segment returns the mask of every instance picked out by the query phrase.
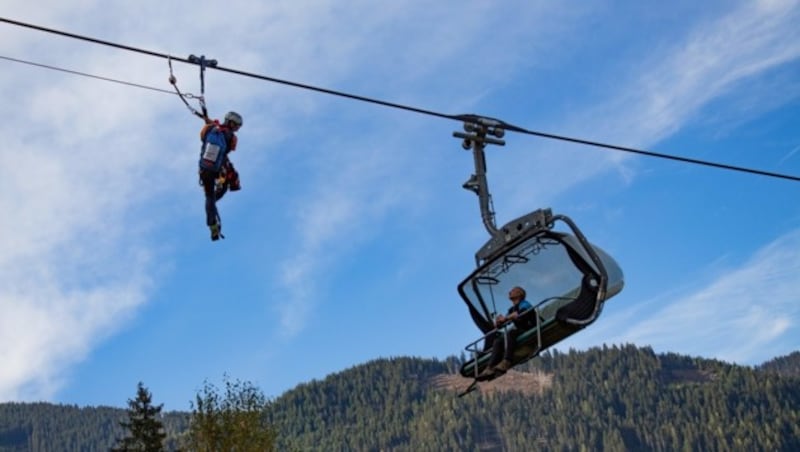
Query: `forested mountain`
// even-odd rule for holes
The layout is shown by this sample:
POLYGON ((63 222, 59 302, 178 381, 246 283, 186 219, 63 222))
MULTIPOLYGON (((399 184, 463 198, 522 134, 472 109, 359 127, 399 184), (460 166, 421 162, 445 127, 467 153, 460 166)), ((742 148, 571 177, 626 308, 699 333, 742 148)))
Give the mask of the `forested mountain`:
POLYGON ((447 376, 458 364, 407 358, 380 360, 333 375, 322 381, 301 385, 274 401, 271 419, 280 433, 280 450, 512 450, 689 450, 800 450, 800 379, 710 360, 690 358, 672 354, 656 355, 651 349, 627 346, 595 348, 586 352, 549 353, 496 381, 482 386, 480 391, 458 399, 457 392, 468 384, 466 380, 447 376))
POLYGON ((782 375, 800 377, 800 351, 795 351, 789 355, 772 359, 758 367, 762 370, 776 372, 782 375))
MULTIPOLYGON (((474 450, 670 450, 800 450, 800 377, 797 372, 800 353, 774 359, 755 368, 672 354, 655 354, 651 349, 627 346, 595 348, 585 352, 549 353, 459 399, 458 394, 470 381, 455 375, 460 363, 456 357, 445 361, 412 358, 379 359, 296 387, 274 400, 267 415, 278 433, 277 450, 386 450, 409 451, 474 450)), ((84 451, 107 450, 121 433, 117 423, 126 416, 123 408, 83 408, 46 404, 0 404, 0 451, 84 451)), ((188 413, 166 413, 164 419, 171 451, 175 449, 177 436, 188 426, 188 413)))
MULTIPOLYGON (((124 431, 119 425, 120 421, 127 419, 126 411, 120 408, 104 407, 80 407, 67 405, 56 405, 48 403, 1 403, 0 408, 0 451, 50 452, 79 451, 108 451, 112 446, 118 437, 124 436, 124 431)), ((169 437, 165 444, 172 449, 177 448, 176 440, 180 432, 185 431, 188 426, 188 413, 166 413, 161 420, 169 437)))

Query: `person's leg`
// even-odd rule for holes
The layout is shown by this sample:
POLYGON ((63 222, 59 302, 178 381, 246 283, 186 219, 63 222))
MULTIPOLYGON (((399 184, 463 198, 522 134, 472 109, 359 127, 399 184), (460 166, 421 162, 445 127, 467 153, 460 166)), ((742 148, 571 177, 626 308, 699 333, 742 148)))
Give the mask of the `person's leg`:
POLYGON ((506 345, 503 357, 503 359, 510 362, 512 360, 518 337, 522 331, 514 329, 506 334, 506 345))
POLYGON ((505 339, 503 333, 496 333, 487 337, 484 346, 484 350, 491 348, 491 357, 489 362, 478 377, 479 378, 484 378, 494 376, 496 367, 503 357, 504 345, 505 339))
POLYGON ((211 233, 211 240, 214 241, 224 237, 221 233, 221 226, 219 223, 219 217, 216 205, 215 181, 217 174, 205 171, 201 171, 200 176, 204 191, 205 199, 206 221, 211 233))
POLYGON ((215 198, 217 202, 223 197, 228 190, 229 186, 228 182, 226 180, 225 182, 221 184, 217 184, 215 190, 215 198))
POLYGON ((216 206, 216 195, 214 191, 216 175, 206 171, 201 171, 200 178, 203 185, 205 200, 205 208, 207 220, 207 225, 210 226, 217 224, 218 212, 216 206))
POLYGON ((505 335, 505 346, 502 361, 496 366, 496 370, 502 372, 509 370, 512 366, 513 355, 517 342, 517 338, 521 332, 520 330, 513 329, 515 330, 508 331, 505 335))
POLYGON ((504 356, 505 342, 505 337, 506 335, 502 333, 494 339, 492 346, 492 356, 490 362, 489 367, 494 367, 502 360, 504 356))
POLYGON ((226 178, 226 182, 229 186, 230 191, 237 191, 241 189, 240 181, 238 172, 237 172, 232 163, 228 161, 227 171, 226 178))

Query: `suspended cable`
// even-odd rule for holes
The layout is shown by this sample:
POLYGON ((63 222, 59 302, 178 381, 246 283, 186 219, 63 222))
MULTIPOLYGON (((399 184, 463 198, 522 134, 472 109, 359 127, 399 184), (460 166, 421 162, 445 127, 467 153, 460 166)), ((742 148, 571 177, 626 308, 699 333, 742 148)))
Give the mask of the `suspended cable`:
MULTIPOLYGON (((800 181, 800 177, 755 169, 678 156, 660 153, 629 147, 615 145, 594 141, 559 135, 529 130, 521 127, 506 123, 500 120, 485 118, 483 120, 489 119, 489 122, 506 130, 539 137, 569 142, 591 146, 655 157, 688 163, 742 172, 771 177, 780 178, 796 181, 800 181)), ((473 115, 463 115, 472 118, 479 122, 479 119, 473 115)))
MULTIPOLYGON (((450 115, 428 110, 400 104, 367 97, 314 86, 234 69, 223 67, 218 65, 210 69, 214 69, 238 75, 262 80, 294 87, 361 101, 413 112, 447 119, 460 120, 456 115, 450 115)), ((76 34, 53 29, 0 17, 0 21, 14 25, 98 44, 169 60, 178 61, 189 64, 195 64, 193 61, 153 51, 120 44, 76 34)))
MULTIPOLYGON (((6 60, 19 63, 67 73, 120 84, 164 93, 172 95, 178 95, 175 92, 155 87, 102 76, 95 75, 87 73, 39 63, 34 62, 0 55, 0 59, 6 60)), ((193 96, 190 94, 185 94, 185 96, 193 96)))
MULTIPOLYGON (((487 118, 472 114, 447 114, 411 106, 315 86, 225 67, 217 65, 209 68, 242 76, 313 91, 359 101, 445 119, 477 123, 488 119, 507 130, 538 137, 625 152, 728 170, 742 172, 769 177, 780 178, 800 182, 800 177, 784 174, 678 156, 577 138, 526 129, 498 120, 487 118)), ((174 61, 178 61, 188 64, 197 64, 188 59, 171 56, 167 54, 120 44, 22 22, 0 17, 0 22, 40 31, 151 56, 174 61)), ((135 85, 101 77, 94 77, 106 80, 135 85)), ((140 86, 149 89, 159 89, 150 87, 140 86)))

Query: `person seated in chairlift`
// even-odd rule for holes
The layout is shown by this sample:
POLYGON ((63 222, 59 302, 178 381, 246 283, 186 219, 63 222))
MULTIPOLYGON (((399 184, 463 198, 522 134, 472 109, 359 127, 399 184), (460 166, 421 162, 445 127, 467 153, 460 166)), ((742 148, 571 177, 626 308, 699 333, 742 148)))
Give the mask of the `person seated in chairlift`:
POLYGON ((514 328, 507 330, 503 335, 504 337, 494 337, 492 344, 492 357, 490 362, 486 369, 482 372, 481 376, 486 376, 498 373, 504 373, 512 367, 511 361, 516 344, 517 337, 529 328, 529 321, 520 316, 533 307, 526 299, 526 291, 518 286, 514 286, 509 293, 509 300, 513 303, 506 315, 498 315, 495 319, 495 325, 498 329, 510 322, 514 322, 514 328))

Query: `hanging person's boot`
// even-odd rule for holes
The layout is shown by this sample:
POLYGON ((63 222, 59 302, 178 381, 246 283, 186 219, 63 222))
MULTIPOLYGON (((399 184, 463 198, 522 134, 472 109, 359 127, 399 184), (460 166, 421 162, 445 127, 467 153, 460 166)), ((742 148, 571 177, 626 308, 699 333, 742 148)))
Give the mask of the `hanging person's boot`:
POLYGON ((211 241, 215 241, 219 240, 222 236, 221 231, 221 226, 218 222, 214 224, 209 226, 209 227, 211 234, 211 241))

